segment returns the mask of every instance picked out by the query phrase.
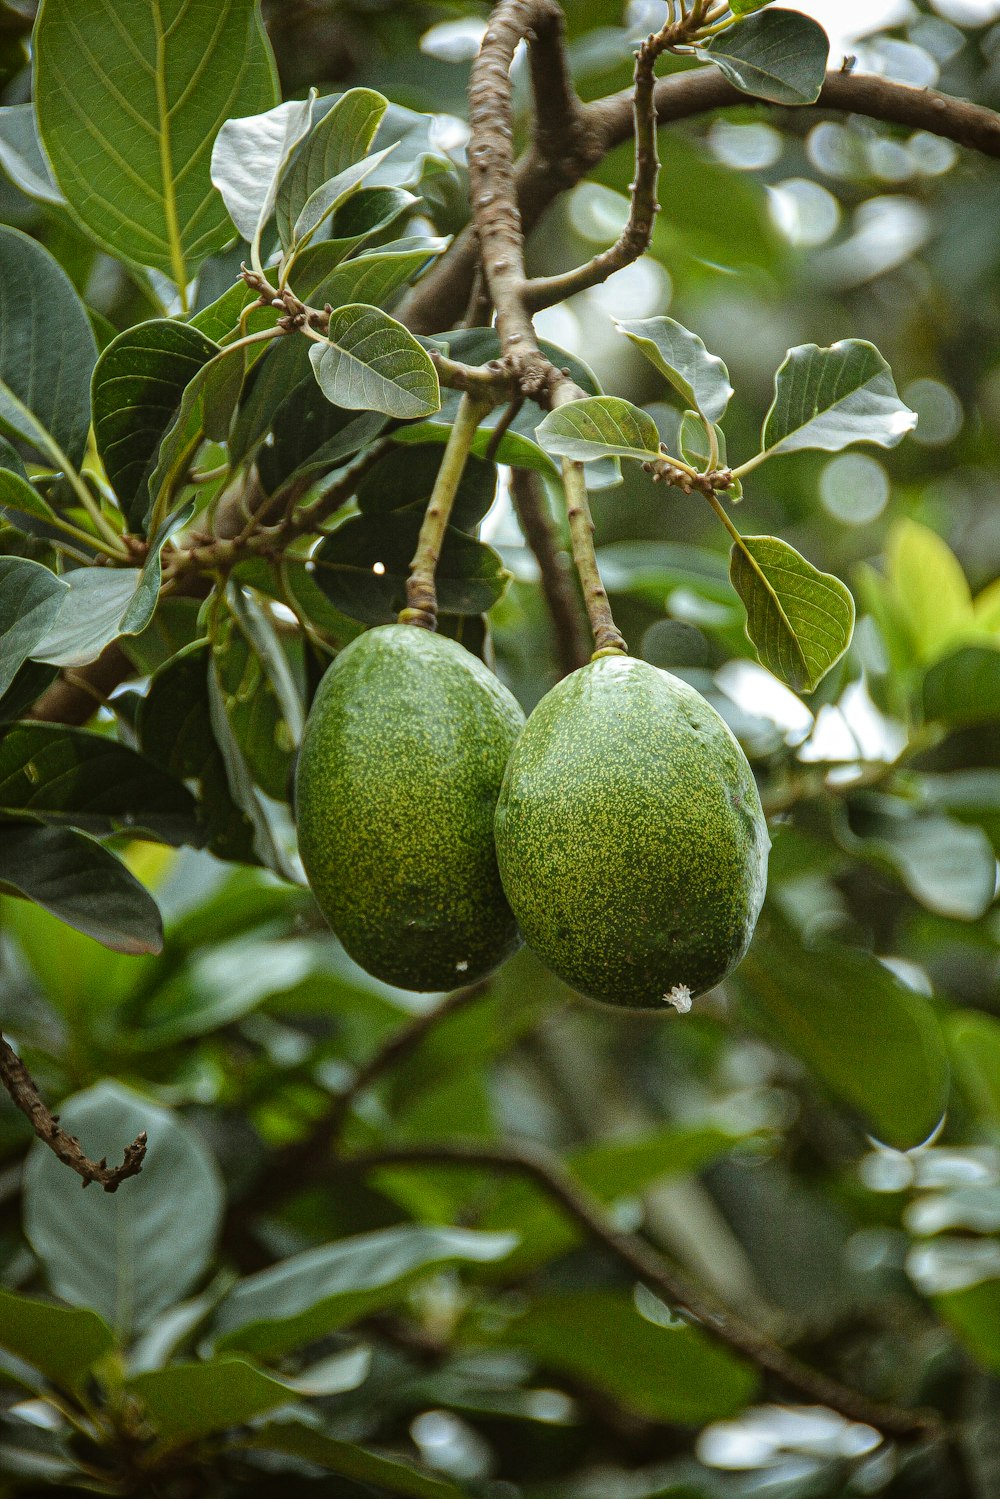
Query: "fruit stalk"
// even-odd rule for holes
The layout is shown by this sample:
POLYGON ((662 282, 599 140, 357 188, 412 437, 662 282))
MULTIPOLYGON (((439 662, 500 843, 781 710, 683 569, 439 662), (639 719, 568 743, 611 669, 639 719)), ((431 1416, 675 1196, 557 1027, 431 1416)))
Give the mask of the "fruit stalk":
POLYGON ((562 470, 573 558, 581 583, 586 608, 594 639, 594 653, 592 659, 609 654, 627 654, 626 642, 615 625, 608 596, 599 573, 593 539, 594 525, 590 510, 583 465, 568 459, 563 459, 562 470))
POLYGON ((467 393, 461 398, 421 528, 406 587, 407 605, 398 615, 398 622, 434 631, 437 623, 437 601, 435 575, 454 501, 478 426, 491 407, 477 401, 467 393))

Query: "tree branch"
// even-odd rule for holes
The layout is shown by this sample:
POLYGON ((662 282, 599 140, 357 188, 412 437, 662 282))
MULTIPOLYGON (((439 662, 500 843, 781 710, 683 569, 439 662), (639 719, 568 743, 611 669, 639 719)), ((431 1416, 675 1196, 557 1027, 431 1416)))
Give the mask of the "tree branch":
POLYGON ((712 1337, 741 1354, 785 1386, 854 1420, 871 1426, 886 1435, 903 1439, 940 1438, 945 1431, 940 1417, 934 1411, 912 1410, 879 1403, 805 1364, 717 1303, 693 1280, 658 1254, 643 1238, 618 1230, 597 1198, 587 1190, 552 1152, 526 1141, 492 1145, 478 1141, 448 1141, 443 1143, 404 1145, 344 1157, 342 1166, 367 1173, 388 1165, 448 1165, 525 1176, 541 1188, 562 1211, 647 1286, 680 1310, 712 1337))
POLYGON ((561 545, 558 530, 552 519, 540 479, 532 470, 514 468, 511 472, 511 497, 516 516, 526 542, 538 563, 542 593, 552 622, 554 643, 561 675, 565 675, 586 663, 590 655, 585 630, 585 624, 568 557, 561 545))
POLYGON ((0 1079, 15 1105, 28 1119, 35 1133, 54 1153, 58 1159, 83 1178, 83 1187, 97 1181, 108 1194, 116 1192, 121 1182, 140 1173, 147 1150, 147 1138, 145 1130, 125 1149, 122 1164, 115 1168, 109 1168, 105 1159, 95 1163, 85 1155, 78 1141, 60 1126, 57 1118, 48 1109, 32 1076, 4 1037, 0 1034, 0 1079))

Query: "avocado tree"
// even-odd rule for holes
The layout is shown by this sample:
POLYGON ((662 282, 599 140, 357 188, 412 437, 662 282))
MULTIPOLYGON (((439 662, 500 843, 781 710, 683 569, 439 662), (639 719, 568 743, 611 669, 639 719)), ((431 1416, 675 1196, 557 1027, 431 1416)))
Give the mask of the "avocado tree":
POLYGON ((0 1183, 0 1493, 404 1495, 449 1499, 995 1495, 1000 1471, 1000 925, 1000 624, 997 88, 993 0, 885 6, 845 56, 836 7, 751 0, 442 0, 259 5, 256 0, 1 0, 0 12, 0 1183))

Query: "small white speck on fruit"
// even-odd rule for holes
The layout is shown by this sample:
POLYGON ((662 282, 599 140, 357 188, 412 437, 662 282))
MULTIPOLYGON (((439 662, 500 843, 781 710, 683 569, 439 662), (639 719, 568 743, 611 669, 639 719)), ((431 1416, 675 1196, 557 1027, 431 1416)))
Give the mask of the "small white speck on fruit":
POLYGON ((681 1014, 687 1014, 692 1009, 692 999, 691 992, 686 985, 675 985, 670 992, 664 995, 664 1002, 672 1006, 681 1014))

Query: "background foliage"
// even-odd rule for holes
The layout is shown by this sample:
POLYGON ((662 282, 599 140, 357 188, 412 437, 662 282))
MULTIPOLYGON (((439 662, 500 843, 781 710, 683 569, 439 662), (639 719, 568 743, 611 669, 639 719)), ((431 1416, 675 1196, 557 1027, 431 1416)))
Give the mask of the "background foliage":
MULTIPOLYGON (((776 533, 851 586, 860 619, 851 649, 811 696, 796 696, 757 665, 727 573, 726 538, 704 506, 624 462, 622 483, 593 493, 601 569, 630 649, 689 678, 726 715, 752 760, 773 825, 769 899, 750 955, 726 987, 669 1021, 607 1012, 579 1002, 525 952, 425 1027, 439 1001, 386 989, 346 960, 296 876, 287 791, 304 712, 331 649, 394 613, 456 396, 433 412, 430 359, 387 369, 381 398, 345 403, 355 318, 334 326, 319 390, 303 339, 247 347, 237 382, 218 348, 249 302, 209 150, 222 121, 325 91, 376 90, 391 100, 372 148, 401 143, 346 195, 297 265, 311 303, 389 307, 465 223, 463 93, 486 7, 342 0, 264 7, 269 43, 249 4, 150 5, 150 30, 123 29, 122 54, 154 62, 146 99, 91 63, 85 30, 119 14, 101 0, 47 0, 34 38, 36 139, 27 48, 32 6, 0 5, 0 459, 0 614, 8 671, 0 686, 0 1023, 90 1155, 112 1159, 143 1128, 151 1141, 143 1173, 111 1197, 80 1185, 0 1097, 0 1491, 395 1494, 540 1499, 995 1495, 1000 1478, 1000 929, 995 898, 1000 829, 1000 383, 996 165, 934 137, 851 116, 741 108, 660 131, 662 205, 649 258, 537 319, 581 385, 643 405, 674 452, 684 407, 611 321, 673 315, 725 359, 736 390, 725 429, 731 453, 751 454, 787 347, 862 337, 880 348, 920 425, 899 448, 789 454, 747 479, 741 529, 776 533), (448 1140, 499 1152, 513 1136, 556 1154, 625 1231, 638 1231, 764 1334, 876 1401, 940 1411, 947 1437, 898 1443, 802 1398, 680 1318, 522 1172, 425 1158, 448 1140), (394 417, 419 418, 366 476, 322 543, 319 569, 248 550, 205 616, 190 567, 162 597, 161 551, 229 504, 237 537, 246 518, 214 468, 251 460, 268 515, 308 503, 394 417), (52 681, 116 639, 128 662, 86 729, 18 720, 52 681), (143 546, 125 567, 82 569, 109 487, 143 546), (182 180, 144 125, 168 112, 182 180), (408 1148, 424 1158, 351 1166, 342 1156, 408 1148)), ((439 576, 444 628, 489 656, 527 710, 555 680, 560 659, 506 481, 482 463, 468 470, 439 576)), ((1000 30, 990 5, 887 6, 888 28, 853 45, 858 67, 998 105, 1000 30)), ((624 219, 633 158, 624 146, 552 207, 528 245, 532 272, 557 273, 611 241, 624 219)), ((632 48, 664 8, 580 0, 566 7, 574 75, 585 99, 629 84, 632 48)), ((372 159, 324 160, 277 211, 286 242, 317 185, 372 159)), ((539 414, 518 416, 497 456, 555 474, 533 438, 539 414)), ((450 354, 474 364, 492 356, 489 332, 452 333, 450 354)), ((261 204, 235 220, 250 241, 261 204)))

